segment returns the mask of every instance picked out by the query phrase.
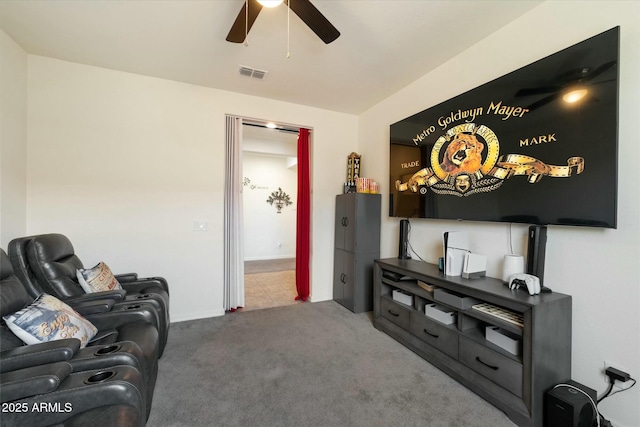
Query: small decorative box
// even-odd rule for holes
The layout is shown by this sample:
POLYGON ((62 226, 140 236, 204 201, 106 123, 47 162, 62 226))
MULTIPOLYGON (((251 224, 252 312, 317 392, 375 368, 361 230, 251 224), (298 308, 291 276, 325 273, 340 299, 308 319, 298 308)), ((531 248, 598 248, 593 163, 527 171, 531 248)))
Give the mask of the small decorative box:
POLYGON ((392 292, 392 296, 393 300, 407 305, 409 306, 413 306, 413 295, 410 294, 398 289, 397 289, 392 292))
POLYGON ((479 301, 473 298, 455 293, 444 289, 439 288, 434 290, 434 299, 459 309, 467 309, 474 305, 478 303, 479 301))
POLYGON ((447 325, 452 324, 456 321, 456 312, 448 308, 435 304, 429 304, 425 306, 425 315, 428 317, 438 321, 447 325))
POLYGON ((512 334, 496 326, 487 326, 485 330, 485 336, 486 340, 498 346, 512 354, 516 355, 520 355, 520 339, 514 334, 512 334))

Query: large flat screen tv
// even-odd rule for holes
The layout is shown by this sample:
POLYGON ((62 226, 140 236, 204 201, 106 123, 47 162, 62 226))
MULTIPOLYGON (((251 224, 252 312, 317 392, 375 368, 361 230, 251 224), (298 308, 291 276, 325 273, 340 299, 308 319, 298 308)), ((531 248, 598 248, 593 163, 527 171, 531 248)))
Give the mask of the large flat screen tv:
POLYGON ((482 221, 496 221, 539 224, 579 225, 612 228, 616 227, 617 190, 619 37, 620 28, 616 27, 391 125, 390 130, 390 216, 482 221))

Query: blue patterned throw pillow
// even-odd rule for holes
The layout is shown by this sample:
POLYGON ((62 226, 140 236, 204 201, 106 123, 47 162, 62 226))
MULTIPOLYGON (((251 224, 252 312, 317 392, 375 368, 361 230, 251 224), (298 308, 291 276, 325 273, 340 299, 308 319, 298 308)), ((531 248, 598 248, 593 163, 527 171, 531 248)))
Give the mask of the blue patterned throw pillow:
POLYGON ((41 294, 33 303, 21 310, 3 318, 11 331, 26 344, 34 344, 68 338, 75 338, 81 340, 81 349, 97 334, 97 328, 69 306, 53 296, 46 294, 41 294))

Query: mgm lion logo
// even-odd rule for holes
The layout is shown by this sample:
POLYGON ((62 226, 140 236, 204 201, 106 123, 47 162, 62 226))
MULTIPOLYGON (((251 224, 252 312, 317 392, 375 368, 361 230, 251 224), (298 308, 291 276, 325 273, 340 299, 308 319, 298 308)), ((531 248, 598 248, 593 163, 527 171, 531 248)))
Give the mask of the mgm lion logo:
POLYGON ((525 155, 511 154, 499 158, 499 140, 491 129, 483 125, 478 126, 472 122, 455 126, 437 139, 430 156, 431 167, 416 172, 406 183, 396 182, 396 190, 401 191, 409 190, 426 194, 428 188, 438 194, 454 195, 460 197, 492 191, 500 187, 505 180, 515 175, 526 175, 530 183, 538 183, 543 176, 566 177, 581 173, 584 169, 584 160, 581 156, 568 158, 567 166, 558 166, 548 165, 537 159, 525 155))
POLYGON ((474 123, 458 125, 437 140, 431 154, 431 161, 434 174, 440 179, 429 187, 438 194, 448 194, 461 196, 490 191, 497 188, 502 184, 501 180, 484 176, 494 167, 498 157, 499 147, 498 139, 491 129, 483 125, 478 127, 474 123), (483 154, 487 146, 486 156, 483 163, 483 154), (439 158, 441 151, 445 151, 440 162, 439 158))
POLYGON ((470 134, 458 133, 446 148, 443 161, 440 165, 443 171, 451 175, 457 175, 463 172, 474 173, 480 169, 482 158, 482 153, 484 149, 484 144, 478 140, 475 134, 470 134))

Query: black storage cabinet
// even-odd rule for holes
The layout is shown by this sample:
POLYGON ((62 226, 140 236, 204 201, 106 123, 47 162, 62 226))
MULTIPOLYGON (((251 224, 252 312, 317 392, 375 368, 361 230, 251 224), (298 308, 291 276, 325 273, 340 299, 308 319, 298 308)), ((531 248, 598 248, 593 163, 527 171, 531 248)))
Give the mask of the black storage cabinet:
POLYGON ((373 270, 374 260, 380 257, 381 198, 380 194, 348 193, 336 196, 335 225, 333 299, 350 310, 356 313, 373 310, 373 270))

